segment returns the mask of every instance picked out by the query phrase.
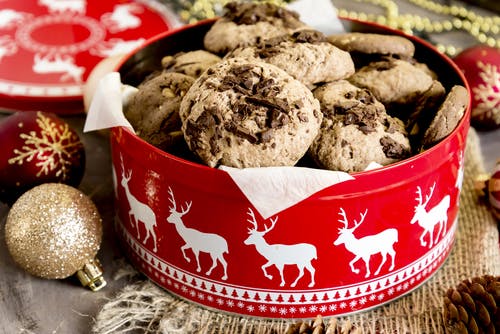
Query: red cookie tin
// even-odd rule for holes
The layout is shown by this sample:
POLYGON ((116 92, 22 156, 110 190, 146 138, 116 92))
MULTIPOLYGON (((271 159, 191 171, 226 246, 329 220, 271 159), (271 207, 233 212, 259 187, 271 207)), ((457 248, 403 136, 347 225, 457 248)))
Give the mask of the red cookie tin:
MULTIPOLYGON (((459 199, 464 167, 464 152, 470 113, 470 107, 458 126, 447 138, 428 150, 398 163, 370 171, 351 173, 349 179, 318 191, 288 208, 263 218, 226 171, 207 167, 160 151, 122 126, 111 130, 111 146, 117 206, 116 230, 132 263, 152 280, 167 290, 188 300, 207 307, 236 314, 269 318, 311 318, 318 315, 333 316, 368 310, 407 294, 426 282, 441 266, 452 249, 458 219, 459 199)), ((123 83, 137 85, 148 72, 159 69, 162 55, 201 48, 203 36, 213 22, 206 21, 160 35, 148 41, 146 46, 129 56, 119 68, 123 83)), ((437 73, 448 91, 454 83, 468 87, 464 77, 452 61, 426 42, 407 35, 416 45, 416 58, 426 63, 437 73)), ((377 25, 343 20, 350 30, 403 34, 377 25)))
POLYGON ((171 28, 170 22, 173 17, 165 7, 152 0, 97 1, 83 0, 3 0, 0 9, 0 109, 5 111, 32 110, 41 110, 55 112, 59 114, 83 113, 82 94, 83 84, 93 67, 104 58, 115 55, 128 53, 143 44, 148 38, 171 28))

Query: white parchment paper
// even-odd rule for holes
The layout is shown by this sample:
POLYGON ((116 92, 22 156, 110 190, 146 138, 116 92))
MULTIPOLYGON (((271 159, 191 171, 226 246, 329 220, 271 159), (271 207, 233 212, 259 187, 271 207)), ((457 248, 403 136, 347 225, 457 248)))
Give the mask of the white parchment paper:
POLYGON ((89 109, 83 131, 86 132, 115 127, 118 126, 124 126, 134 131, 133 127, 125 117, 123 113, 123 107, 133 94, 137 93, 137 88, 127 85, 122 84, 119 72, 112 72, 104 75, 100 80, 97 87, 89 109))
POLYGON ((224 166, 220 166, 219 169, 226 171, 231 177, 262 217, 266 219, 296 204, 323 189, 344 181, 353 180, 353 177, 347 173, 300 167, 279 167, 245 168, 241 169, 224 166))
POLYGON ((337 15, 337 11, 330 0, 298 0, 289 4, 288 8, 299 13, 301 21, 313 28, 326 34, 331 34, 345 32, 345 30, 337 15))

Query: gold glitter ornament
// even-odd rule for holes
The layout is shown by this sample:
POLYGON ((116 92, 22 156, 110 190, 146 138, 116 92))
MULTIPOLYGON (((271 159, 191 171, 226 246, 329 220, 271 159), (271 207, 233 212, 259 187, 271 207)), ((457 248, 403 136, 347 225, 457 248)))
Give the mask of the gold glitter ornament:
POLYGON ((95 291, 106 286, 99 263, 95 258, 100 246, 102 238, 102 222, 97 209, 91 199, 77 189, 61 183, 47 183, 35 187, 28 191, 18 198, 9 211, 5 227, 5 238, 8 250, 17 264, 29 273, 40 278, 53 279, 64 279, 76 273, 82 284, 95 291))

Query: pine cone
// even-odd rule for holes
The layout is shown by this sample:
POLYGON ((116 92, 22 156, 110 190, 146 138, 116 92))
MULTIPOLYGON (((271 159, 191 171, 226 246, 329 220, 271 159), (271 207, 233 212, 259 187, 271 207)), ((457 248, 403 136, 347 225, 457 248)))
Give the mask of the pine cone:
POLYGON ((320 314, 315 319, 309 322, 300 321, 289 326, 284 334, 356 334, 360 333, 360 331, 348 321, 346 321, 342 326, 336 318, 330 318, 326 323, 320 314))
POLYGON ((447 333, 459 334, 474 333, 500 334, 500 313, 499 309, 500 303, 500 276, 483 275, 485 276, 472 278, 472 280, 463 280, 455 289, 451 288, 446 292, 444 299, 444 308, 443 313, 445 325, 447 333))

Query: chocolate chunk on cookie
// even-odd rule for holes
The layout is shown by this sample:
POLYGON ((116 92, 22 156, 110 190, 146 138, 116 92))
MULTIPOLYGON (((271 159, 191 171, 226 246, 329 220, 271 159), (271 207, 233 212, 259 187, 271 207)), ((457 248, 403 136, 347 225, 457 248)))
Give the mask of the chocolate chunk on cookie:
POLYGON ((223 16, 217 20, 206 34, 204 38, 204 46, 206 50, 219 54, 224 54, 231 50, 241 46, 245 46, 254 45, 263 40, 294 32, 297 29, 307 27, 304 23, 300 21, 297 13, 270 3, 241 3, 231 2, 225 5, 225 12, 223 16))
POLYGON ((194 78, 178 73, 162 73, 149 79, 138 86, 138 92, 134 95, 124 111, 126 117, 134 128, 138 136, 153 145, 163 150, 168 151, 177 141, 182 140, 181 124, 179 116, 179 109, 181 100, 194 82, 194 78))
POLYGON ((411 149, 403 124, 399 119, 391 117, 387 114, 383 105, 366 89, 359 88, 344 80, 328 83, 314 90, 314 96, 320 101, 321 109, 324 115, 320 131, 309 150, 310 155, 319 167, 332 170, 338 170, 348 172, 362 171, 372 162, 385 165, 401 160, 409 156, 411 149))
POLYGON ((229 53, 226 57, 241 57, 253 60, 260 60, 281 68, 294 77, 302 82, 307 86, 311 86, 318 83, 327 82, 346 78, 354 73, 354 64, 349 53, 338 48, 327 42, 324 35, 318 31, 306 29, 300 30, 290 35, 284 35, 266 40, 254 46, 244 47, 238 48, 229 53))
POLYGON ((184 137, 191 150, 208 166, 214 167, 221 164, 237 168, 275 166, 292 166, 303 156, 318 133, 322 118, 319 103, 303 84, 275 66, 262 62, 252 62, 239 58, 226 59, 210 68, 197 79, 181 103, 180 112, 184 137))
POLYGON ((451 88, 444 101, 439 108, 431 123, 425 132, 423 137, 422 144, 425 149, 439 142, 451 133, 456 127, 462 118, 469 103, 469 95, 467 90, 464 86, 456 85, 451 88))
POLYGON ((166 56, 161 59, 162 66, 166 72, 175 72, 184 74, 196 78, 200 76, 206 69, 221 60, 219 56, 204 50, 194 50, 196 51, 182 52, 178 53, 172 56, 166 56))

